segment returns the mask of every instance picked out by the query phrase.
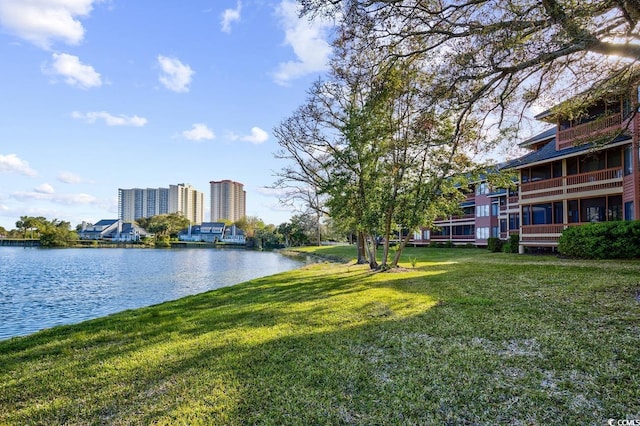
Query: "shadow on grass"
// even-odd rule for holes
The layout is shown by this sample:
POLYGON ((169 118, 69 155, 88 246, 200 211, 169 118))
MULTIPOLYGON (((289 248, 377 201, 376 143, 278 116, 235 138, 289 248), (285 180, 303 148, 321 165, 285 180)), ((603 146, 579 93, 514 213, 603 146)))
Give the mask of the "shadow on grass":
MULTIPOLYGON (((595 325, 584 324, 581 310, 573 310, 550 292, 533 293, 544 279, 557 287, 574 278, 578 286, 584 276, 547 278, 550 268, 522 269, 511 275, 531 278, 505 290, 492 274, 482 278, 481 262, 471 265, 428 264, 402 273, 372 273, 363 265, 318 265, 142 309, 126 312, 72 326, 59 327, 27 337, 0 342, 0 423, 17 424, 444 424, 502 423, 517 420, 532 423, 588 423, 638 409, 633 363, 638 354, 638 345, 621 347, 616 354, 609 348, 638 341, 626 318, 595 325), (610 340, 604 350, 593 337, 602 335, 610 340), (603 397, 601 385, 610 381, 616 382, 603 397)), ((596 306, 591 314, 596 319, 603 315, 596 306)))

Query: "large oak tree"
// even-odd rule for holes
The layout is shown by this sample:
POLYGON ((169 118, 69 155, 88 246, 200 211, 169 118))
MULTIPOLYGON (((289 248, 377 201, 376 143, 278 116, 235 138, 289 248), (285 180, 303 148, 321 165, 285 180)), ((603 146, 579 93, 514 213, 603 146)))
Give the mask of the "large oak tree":
MULTIPOLYGON (((602 95, 599 89, 609 90, 613 84, 629 89, 637 84, 634 74, 640 55, 640 2, 623 0, 594 1, 556 0, 531 1, 525 0, 471 0, 455 1, 433 0, 299 0, 303 13, 312 17, 317 14, 328 14, 339 18, 341 27, 352 39, 373 38, 379 44, 392 47, 389 52, 397 57, 431 57, 428 73, 438 77, 438 87, 448 99, 459 124, 470 114, 481 114, 488 119, 481 128, 487 131, 497 123, 503 127, 520 125, 523 112, 536 103, 538 108, 547 108, 562 100, 587 90, 594 98, 602 95)), ((367 44, 362 42, 361 47, 366 50, 367 44)))

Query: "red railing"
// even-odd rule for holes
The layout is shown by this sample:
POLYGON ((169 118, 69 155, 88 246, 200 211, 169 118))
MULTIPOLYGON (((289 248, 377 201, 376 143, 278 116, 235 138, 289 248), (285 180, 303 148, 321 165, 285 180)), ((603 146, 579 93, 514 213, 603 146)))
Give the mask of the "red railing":
POLYGON ((590 183, 615 179, 622 179, 623 175, 622 168, 611 168, 609 169, 599 170, 597 171, 566 176, 566 177, 555 178, 522 184, 520 190, 523 193, 540 190, 554 188, 562 187, 565 179, 567 186, 577 185, 586 183, 590 183))
POLYGON ((622 168, 611 168, 613 169, 608 169, 574 175, 567 176, 567 185, 575 185, 585 183, 592 183, 598 181, 608 180, 613 179, 622 179, 623 175, 622 172, 622 168))
POLYGON ((562 224, 544 224, 542 225, 530 225, 522 226, 522 235, 543 234, 560 234, 566 226, 562 224))
POLYGON ((602 117, 587 123, 574 126, 568 129, 558 131, 557 138, 557 146, 560 150, 566 148, 574 144, 581 139, 591 138, 599 134, 620 129, 622 125, 622 113, 617 113, 602 117))
POLYGON ((558 177, 560 178, 555 178, 536 181, 522 184, 520 190, 521 193, 545 189, 560 187, 563 185, 563 177, 558 177))
POLYGON ((456 235, 436 236, 432 235, 430 240, 438 241, 459 240, 475 240, 475 235, 456 235))

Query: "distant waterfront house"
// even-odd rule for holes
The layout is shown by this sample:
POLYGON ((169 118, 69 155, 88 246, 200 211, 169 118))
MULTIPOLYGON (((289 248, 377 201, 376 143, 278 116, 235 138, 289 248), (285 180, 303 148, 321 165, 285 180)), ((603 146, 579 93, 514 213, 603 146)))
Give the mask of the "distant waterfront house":
POLYGON ((149 235, 146 230, 140 227, 134 223, 122 223, 122 225, 119 229, 117 233, 112 236, 112 241, 123 242, 137 242, 149 235))
POLYGON ((228 227, 222 222, 205 222, 200 225, 193 225, 179 233, 177 238, 181 241, 200 242, 207 242, 211 243, 216 242, 220 242, 238 244, 245 244, 245 237, 243 232, 234 225, 228 227))
POLYGON ((228 243, 241 244, 245 244, 246 242, 244 232, 240 229, 234 224, 229 227, 226 227, 224 231, 224 236, 222 242, 228 243))
POLYGON ((178 234, 178 238, 180 241, 201 242, 214 242, 223 241, 225 225, 223 222, 204 222, 199 225, 191 225, 186 229, 182 231, 178 234))
POLYGON ((132 223, 126 223, 118 219, 104 219, 91 226, 83 222, 81 229, 78 234, 80 240, 106 240, 122 242, 135 242, 148 235, 144 229, 132 223))

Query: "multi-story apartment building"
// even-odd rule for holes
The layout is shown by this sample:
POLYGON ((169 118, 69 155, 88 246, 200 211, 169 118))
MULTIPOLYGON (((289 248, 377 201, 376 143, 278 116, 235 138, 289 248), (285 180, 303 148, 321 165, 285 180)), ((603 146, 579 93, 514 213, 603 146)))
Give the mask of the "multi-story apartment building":
POLYGON ((246 193, 243 184, 229 180, 224 180, 220 181, 210 181, 211 209, 211 222, 219 222, 227 220, 234 222, 246 216, 246 193))
POLYGON ((119 219, 125 222, 131 222, 144 217, 151 217, 156 215, 172 213, 180 213, 194 224, 199 224, 203 222, 204 218, 204 194, 196 190, 188 184, 179 184, 175 185, 170 185, 169 188, 148 188, 118 189, 118 205, 119 219))
POLYGON ((469 243, 485 246, 489 237, 507 238, 509 234, 519 233, 521 251, 526 247, 546 247, 554 249, 563 230, 567 227, 593 222, 620 220, 632 220, 640 218, 640 152, 639 148, 640 122, 638 116, 638 94, 611 90, 606 97, 591 103, 577 119, 567 119, 562 107, 555 108, 538 115, 537 119, 554 124, 552 128, 525 141, 520 145, 531 152, 502 166, 518 171, 519 176, 517 190, 492 189, 484 182, 476 182, 474 190, 461 205, 462 214, 437 221, 435 231, 424 230, 414 236, 414 244, 437 242, 469 243))
POLYGON ((193 224, 201 224, 204 220, 204 194, 196 190, 188 184, 180 184, 176 185, 170 185, 168 192, 168 204, 170 213, 179 212, 193 224))

